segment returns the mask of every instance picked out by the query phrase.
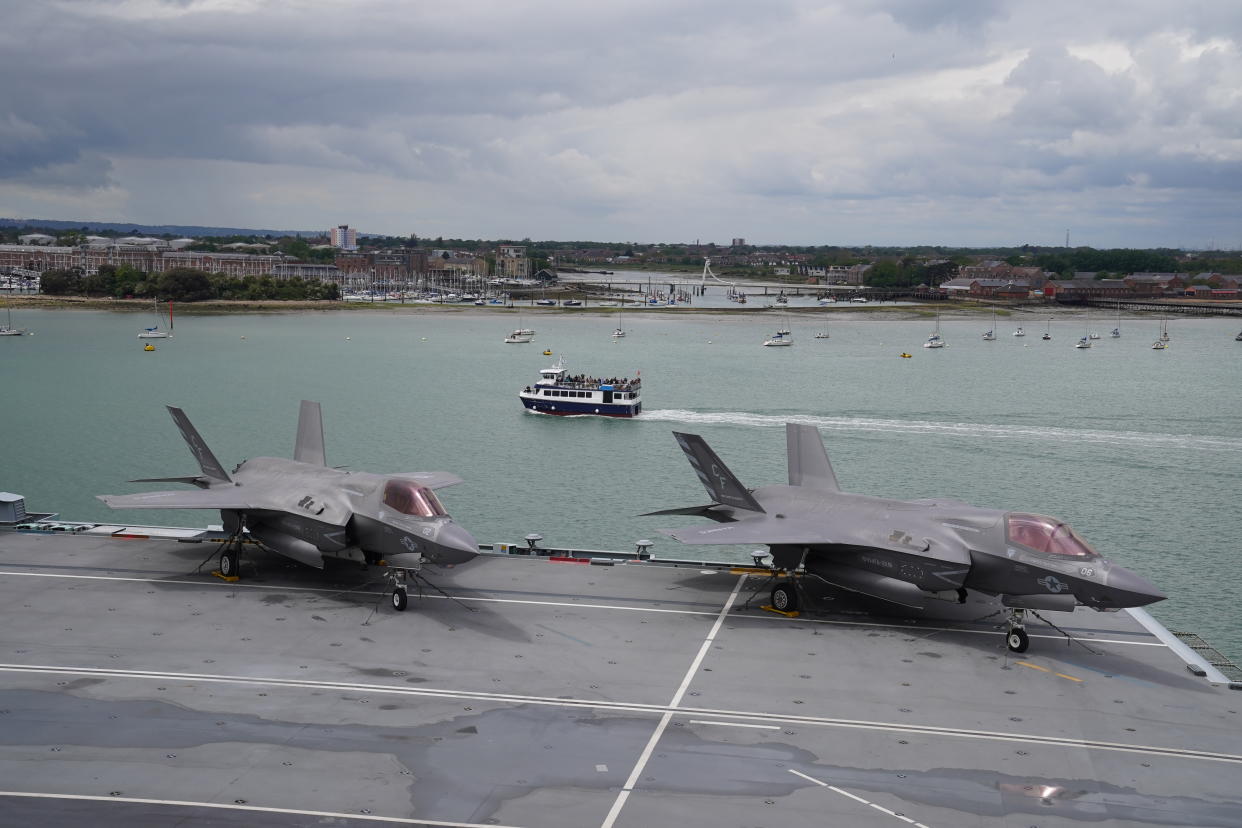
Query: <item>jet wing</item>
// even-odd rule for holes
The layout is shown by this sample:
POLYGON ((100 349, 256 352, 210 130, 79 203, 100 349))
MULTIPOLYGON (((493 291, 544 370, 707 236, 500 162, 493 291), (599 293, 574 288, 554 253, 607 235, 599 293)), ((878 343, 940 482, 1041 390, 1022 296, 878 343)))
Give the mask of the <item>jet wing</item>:
POLYGON ((748 520, 714 526, 659 531, 682 543, 699 545, 722 544, 811 545, 838 542, 825 527, 805 521, 779 518, 748 520))
POLYGON ((259 503, 257 499, 247 495, 240 487, 230 486, 224 489, 189 491, 167 491, 125 495, 100 495, 96 497, 112 509, 203 509, 256 510, 265 508, 266 504, 259 503))
POLYGON ((386 476, 413 480, 424 486, 433 490, 462 483, 463 479, 452 473, 438 471, 434 472, 394 473, 386 476))

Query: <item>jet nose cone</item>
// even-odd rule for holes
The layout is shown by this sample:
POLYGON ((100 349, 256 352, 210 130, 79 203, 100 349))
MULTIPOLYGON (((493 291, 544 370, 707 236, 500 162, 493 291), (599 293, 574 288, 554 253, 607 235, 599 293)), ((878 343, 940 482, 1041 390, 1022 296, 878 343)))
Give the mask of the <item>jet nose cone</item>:
POLYGON ((439 548, 437 557, 440 563, 462 563, 470 560, 477 556, 479 549, 477 541, 466 529, 450 521, 441 526, 435 541, 439 548))
POLYGON ((1123 607, 1135 607, 1144 606, 1165 599, 1166 595, 1143 577, 1127 569, 1114 566, 1108 574, 1107 585, 1116 606, 1123 607))

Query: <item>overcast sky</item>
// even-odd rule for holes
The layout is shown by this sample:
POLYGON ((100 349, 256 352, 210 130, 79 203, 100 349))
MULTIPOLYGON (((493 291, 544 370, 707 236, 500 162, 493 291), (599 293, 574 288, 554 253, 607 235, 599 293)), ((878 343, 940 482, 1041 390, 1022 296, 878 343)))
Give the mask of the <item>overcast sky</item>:
POLYGON ((1064 244, 1108 246, 1242 248, 1242 1, 1148 0, 1098 3, 1075 0, 762 0, 420 0, 0 0, 0 216, 301 229, 347 223, 367 232, 447 237, 661 242, 746 240, 753 244, 1064 244))

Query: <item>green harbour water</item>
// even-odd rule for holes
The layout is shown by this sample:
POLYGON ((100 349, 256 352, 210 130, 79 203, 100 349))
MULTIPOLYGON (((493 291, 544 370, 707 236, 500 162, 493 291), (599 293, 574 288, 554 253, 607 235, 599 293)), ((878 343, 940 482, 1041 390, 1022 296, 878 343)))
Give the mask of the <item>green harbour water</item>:
POLYGON ((1107 557, 1148 577, 1171 597, 1149 610, 1172 629, 1196 632, 1235 658, 1242 658, 1242 529, 1237 498, 1242 487, 1242 342, 1232 341, 1242 322, 1235 318, 1173 319, 1167 351, 1150 350, 1161 324, 1154 318, 1125 317, 1120 340, 1107 338, 1114 320, 1098 320, 1095 348, 1076 350, 1084 320, 1058 319, 1050 343, 1039 340, 1047 317, 1031 315, 1023 339, 1011 336, 1017 321, 1000 321, 997 342, 981 341, 991 317, 940 322, 947 349, 923 350, 932 320, 880 320, 850 313, 713 315, 625 313, 626 339, 613 341, 617 313, 525 313, 473 308, 457 312, 352 312, 178 316, 176 336, 146 353, 136 336, 149 315, 77 310, 23 310, 13 321, 35 335, 0 339, 0 489, 25 495, 30 511, 58 511, 64 519, 193 526, 219 522, 217 513, 112 512, 93 496, 155 489, 127 479, 196 473, 193 461, 163 405, 182 406, 226 468, 257 455, 291 456, 299 399, 322 402, 329 464, 377 472, 448 470, 467 482, 440 492, 448 510, 482 542, 516 542, 538 531, 549 545, 631 550, 636 539, 649 537, 662 557, 745 559, 745 549, 683 547, 656 532, 695 520, 637 517, 643 511, 706 503, 706 495, 670 434, 674 429, 702 434, 745 484, 755 486, 785 481, 784 422, 818 425, 841 483, 849 491, 910 499, 935 496, 1062 516, 1107 557), (576 374, 643 376, 644 414, 634 421, 527 414, 516 397, 551 361, 548 347, 576 374), (787 320, 796 346, 764 349, 762 340, 787 320), (539 331, 532 345, 501 344, 518 324, 539 331))

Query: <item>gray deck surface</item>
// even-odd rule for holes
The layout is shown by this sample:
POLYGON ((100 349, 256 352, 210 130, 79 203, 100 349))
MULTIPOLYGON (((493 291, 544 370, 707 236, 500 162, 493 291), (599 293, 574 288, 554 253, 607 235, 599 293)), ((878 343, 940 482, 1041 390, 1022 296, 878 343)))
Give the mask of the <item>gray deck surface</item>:
POLYGON ((402 614, 391 611, 375 571, 335 566, 322 573, 255 551, 244 564, 242 582, 232 585, 193 570, 215 547, 166 541, 0 533, 0 825, 371 825, 380 824, 554 826, 900 826, 1242 825, 1242 694, 1192 676, 1180 660, 1125 613, 1048 614, 1090 646, 1069 646, 1057 632, 1032 621, 1032 649, 1021 658, 1006 651, 993 605, 975 601, 914 619, 838 596, 815 614, 792 620, 741 606, 763 576, 630 565, 607 567, 491 557, 427 575, 461 602, 428 596, 402 614))

